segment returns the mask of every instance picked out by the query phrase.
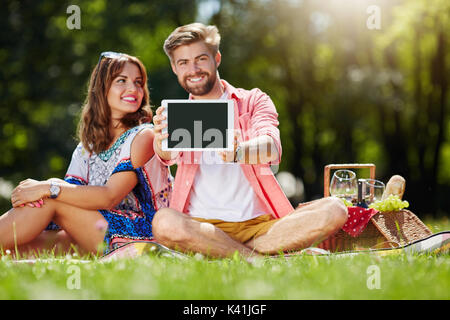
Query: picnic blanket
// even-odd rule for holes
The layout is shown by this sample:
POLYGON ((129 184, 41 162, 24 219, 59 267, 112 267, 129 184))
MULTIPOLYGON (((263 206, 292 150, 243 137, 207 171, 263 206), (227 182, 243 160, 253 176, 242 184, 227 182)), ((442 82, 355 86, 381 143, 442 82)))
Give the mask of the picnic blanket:
POLYGON ((316 255, 351 256, 363 254, 374 254, 379 256, 383 256, 405 254, 433 254, 437 255, 450 253, 450 231, 442 231, 444 232, 437 233, 423 239, 418 240, 403 246, 392 248, 373 249, 349 251, 337 252, 332 253, 330 252, 324 252, 327 250, 319 251, 311 250, 311 254, 316 255))
MULTIPOLYGON (((366 254, 371 254, 379 256, 384 256, 406 254, 433 254, 437 255, 450 253, 450 231, 444 231, 432 235, 428 237, 397 248, 372 249, 351 251, 335 252, 313 247, 304 249, 299 251, 270 256, 267 258, 278 258, 282 257, 286 258, 297 257, 303 255, 312 255, 325 257, 329 257, 333 256, 340 257, 352 256, 366 254)), ((157 256, 168 257, 178 259, 188 259, 191 257, 178 251, 172 250, 156 242, 140 241, 133 241, 125 244, 111 251, 97 260, 103 262, 113 261, 119 259, 132 259, 149 254, 153 254, 157 256)), ((67 259, 23 259, 19 260, 13 260, 14 263, 19 263, 34 264, 38 262, 43 263, 52 263, 56 262, 67 263, 87 263, 97 261, 95 260, 67 259)))
POLYGON ((124 244, 106 254, 99 259, 102 261, 110 261, 118 259, 129 258, 133 258, 141 256, 147 254, 153 254, 161 256, 177 258, 182 259, 186 259, 189 257, 182 253, 168 248, 156 242, 142 241, 132 241, 124 244))
MULTIPOLYGON (((380 256, 402 254, 442 254, 450 252, 450 231, 439 232, 428 237, 397 248, 368 249, 366 250, 348 251, 332 253, 326 250, 318 248, 308 248, 294 252, 271 256, 271 258, 282 257, 287 258, 302 255, 340 256, 356 255, 363 254, 375 254, 380 256)), ((100 259, 106 261, 124 258, 134 258, 146 254, 152 253, 163 256, 184 259, 189 259, 188 255, 175 251, 155 242, 136 242, 127 243, 109 253, 100 259)))

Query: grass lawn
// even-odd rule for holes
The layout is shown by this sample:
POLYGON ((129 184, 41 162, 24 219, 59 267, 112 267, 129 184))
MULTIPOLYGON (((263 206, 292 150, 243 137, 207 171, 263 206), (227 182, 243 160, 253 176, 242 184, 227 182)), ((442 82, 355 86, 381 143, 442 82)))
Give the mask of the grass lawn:
MULTIPOLYGON (((124 260, 109 262, 94 261, 87 263, 77 263, 69 259, 56 260, 50 263, 20 264, 14 263, 7 255, 0 259, 0 299, 187 299, 191 300, 204 299, 234 300, 251 299, 263 300, 268 299, 402 299, 450 299, 450 254, 437 256, 431 255, 404 255, 380 257, 368 254, 351 257, 340 257, 300 256, 287 259, 282 257, 261 259, 251 265, 237 258, 232 259, 210 260, 192 258, 185 260, 148 255, 132 260, 124 260)), ((449 230, 448 219, 441 221, 424 220, 435 232, 449 230)))

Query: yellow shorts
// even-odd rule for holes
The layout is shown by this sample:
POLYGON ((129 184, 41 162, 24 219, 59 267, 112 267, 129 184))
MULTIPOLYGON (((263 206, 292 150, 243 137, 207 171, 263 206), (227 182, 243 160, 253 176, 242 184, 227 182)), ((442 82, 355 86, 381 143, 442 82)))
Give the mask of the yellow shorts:
POLYGON ((228 222, 216 219, 205 219, 201 218, 193 217, 196 221, 209 223, 222 230, 226 233, 232 238, 239 242, 244 243, 250 240, 266 233, 270 228, 277 220, 273 218, 270 214, 266 214, 257 217, 253 219, 241 222, 228 222))

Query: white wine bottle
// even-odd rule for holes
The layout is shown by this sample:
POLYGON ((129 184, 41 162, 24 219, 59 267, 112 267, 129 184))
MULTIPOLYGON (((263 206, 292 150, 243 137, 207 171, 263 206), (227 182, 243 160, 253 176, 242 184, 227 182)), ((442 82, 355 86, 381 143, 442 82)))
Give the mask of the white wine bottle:
POLYGON ((358 189, 357 202, 356 206, 364 208, 368 208, 368 206, 363 196, 364 180, 362 179, 358 179, 357 185, 358 189))

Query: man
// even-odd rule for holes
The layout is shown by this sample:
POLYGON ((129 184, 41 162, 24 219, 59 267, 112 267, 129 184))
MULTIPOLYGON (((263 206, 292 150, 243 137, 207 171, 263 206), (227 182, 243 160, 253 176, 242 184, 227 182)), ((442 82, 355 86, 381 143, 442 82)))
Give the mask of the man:
POLYGON ((162 140, 167 139, 169 134, 162 134, 164 116, 163 107, 159 107, 154 118, 155 128, 154 150, 157 155, 167 165, 178 164, 170 207, 157 212, 153 221, 153 233, 157 241, 171 248, 202 253, 214 257, 228 257, 236 251, 246 257, 257 254, 275 254, 281 251, 302 249, 324 240, 343 226, 347 219, 347 209, 340 200, 331 197, 318 200, 294 209, 282 191, 270 169, 270 164, 279 162, 281 158, 281 146, 276 109, 271 99, 258 89, 248 90, 235 88, 219 77, 218 68, 221 62, 219 48, 220 36, 216 27, 193 23, 175 29, 165 42, 164 49, 170 60, 171 66, 180 84, 189 94, 189 99, 233 99, 235 109, 235 147, 233 152, 180 152, 175 154, 162 151, 162 140))

